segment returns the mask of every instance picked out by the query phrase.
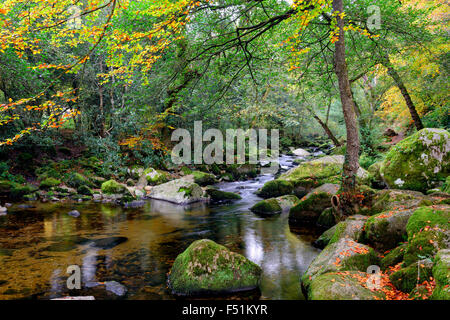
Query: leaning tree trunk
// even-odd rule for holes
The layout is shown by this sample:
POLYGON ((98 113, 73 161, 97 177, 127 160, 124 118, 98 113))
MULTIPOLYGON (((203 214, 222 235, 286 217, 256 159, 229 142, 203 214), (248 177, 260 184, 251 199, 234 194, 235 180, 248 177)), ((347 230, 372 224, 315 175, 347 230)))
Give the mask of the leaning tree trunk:
POLYGON ((424 128, 422 122, 414 104, 408 91, 400 76, 391 63, 388 54, 385 54, 383 61, 383 65, 387 68, 389 74, 395 82, 401 92, 403 96, 417 130, 420 130, 424 128))
POLYGON ((344 165, 343 167, 342 192, 339 198, 334 198, 333 202, 340 209, 341 215, 347 215, 357 210, 356 183, 356 178, 359 167, 359 157, 360 145, 358 132, 357 119, 355 111, 355 106, 353 102, 346 61, 345 46, 344 21, 339 14, 343 12, 343 0, 333 0, 333 11, 338 13, 336 16, 339 33, 338 40, 335 44, 334 65, 336 75, 338 80, 340 95, 344 118, 346 127, 347 139, 347 145, 344 165))
POLYGON ((341 144, 337 139, 329 128, 327 124, 322 121, 317 115, 313 114, 313 116, 318 122, 322 127, 327 135, 328 135, 329 139, 331 139, 336 147, 342 146, 341 145, 341 144))

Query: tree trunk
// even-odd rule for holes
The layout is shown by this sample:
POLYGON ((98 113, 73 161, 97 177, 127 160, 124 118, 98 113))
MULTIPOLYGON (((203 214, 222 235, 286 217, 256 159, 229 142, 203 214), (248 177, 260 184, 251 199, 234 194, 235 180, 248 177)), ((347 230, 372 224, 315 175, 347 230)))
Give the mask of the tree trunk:
POLYGON ((388 54, 385 54, 383 61, 383 65, 387 68, 389 74, 395 82, 401 92, 403 96, 417 130, 420 130, 424 128, 422 122, 414 104, 408 91, 400 76, 391 63, 388 54))
POLYGON ((344 212, 352 211, 351 206, 355 204, 356 184, 356 178, 359 167, 359 156, 360 146, 355 108, 354 102, 353 102, 346 61, 345 46, 344 22, 340 15, 343 11, 343 0, 333 0, 333 11, 338 13, 336 17, 339 34, 338 40, 335 44, 334 65, 336 75, 338 80, 340 95, 344 118, 346 127, 347 139, 347 145, 343 173, 342 187, 344 196, 349 201, 340 201, 344 212))
POLYGON ((333 142, 336 147, 340 146, 341 144, 334 135, 329 128, 326 123, 323 122, 317 115, 313 114, 313 116, 318 122, 322 127, 328 136, 333 142))

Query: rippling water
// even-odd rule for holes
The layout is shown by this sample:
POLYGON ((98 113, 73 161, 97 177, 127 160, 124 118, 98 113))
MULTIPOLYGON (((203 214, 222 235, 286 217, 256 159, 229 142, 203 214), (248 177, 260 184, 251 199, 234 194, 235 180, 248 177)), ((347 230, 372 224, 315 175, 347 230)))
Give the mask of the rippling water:
MULTIPOLYGON (((241 182, 221 183, 217 185, 221 190, 239 192, 243 199, 232 204, 214 205, 199 203, 186 208, 157 200, 148 201, 143 208, 124 208, 114 205, 90 202, 82 203, 29 203, 34 207, 26 209, 15 206, 9 209, 8 215, 0 217, 0 299, 34 298, 45 299, 69 295, 93 295, 98 299, 109 299, 117 296, 99 287, 68 291, 66 284, 68 266, 78 264, 81 268, 83 285, 94 282, 116 281, 128 288, 126 299, 174 299, 166 287, 166 275, 176 257, 194 240, 208 238, 226 246, 231 250, 241 253, 262 267, 261 299, 303 299, 300 287, 300 277, 319 251, 310 244, 316 234, 295 234, 290 231, 286 213, 270 218, 261 218, 250 212, 248 208, 261 199, 253 193, 266 182, 275 178, 271 175, 261 175, 257 179, 241 182), (66 214, 74 208, 82 214, 77 219, 66 214)), ((279 163, 285 170, 292 167, 292 157, 282 156, 279 163)))

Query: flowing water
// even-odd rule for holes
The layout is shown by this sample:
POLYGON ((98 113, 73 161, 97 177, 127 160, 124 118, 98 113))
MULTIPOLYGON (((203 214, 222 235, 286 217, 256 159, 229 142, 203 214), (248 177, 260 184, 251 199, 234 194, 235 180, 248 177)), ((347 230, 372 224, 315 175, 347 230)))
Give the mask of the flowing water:
MULTIPOLYGON (((211 239, 245 256, 262 267, 261 299, 303 299, 300 287, 300 278, 319 251, 310 244, 316 234, 294 234, 289 228, 287 212, 272 218, 260 218, 248 210, 260 199, 253 193, 267 181, 273 179, 274 175, 260 175, 256 179, 236 182, 224 182, 217 185, 221 190, 241 193, 242 199, 230 204, 215 205, 199 203, 187 208, 156 200, 149 201, 141 208, 124 208, 115 205, 91 202, 79 203, 62 202, 54 203, 30 203, 33 208, 24 208, 17 205, 10 208, 6 216, 0 216, 0 299, 14 299, 21 298, 46 299, 68 295, 93 295, 98 299, 108 299, 117 297, 102 287, 86 288, 86 284, 94 282, 116 281, 127 288, 126 299, 174 299, 166 285, 166 275, 177 255, 184 251, 193 241, 204 238, 211 239), (83 290, 68 290, 66 284, 67 268, 72 265, 80 266, 83 290), (76 208, 82 215, 76 218, 66 214, 76 208)), ((279 161, 282 171, 292 167, 292 157, 282 155, 279 161)))

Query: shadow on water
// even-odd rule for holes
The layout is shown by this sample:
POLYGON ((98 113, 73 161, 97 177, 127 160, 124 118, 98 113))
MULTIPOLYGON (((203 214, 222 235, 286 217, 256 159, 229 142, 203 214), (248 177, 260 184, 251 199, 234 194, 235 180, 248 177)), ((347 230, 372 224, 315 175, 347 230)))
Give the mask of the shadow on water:
MULTIPOLYGON (((177 255, 187 248, 192 241, 204 238, 213 240, 245 256, 262 267, 263 273, 259 294, 252 293, 239 297, 245 299, 303 299, 299 279, 319 251, 311 245, 314 236, 293 234, 289 229, 287 212, 273 218, 261 218, 250 212, 249 208, 260 199, 253 193, 267 181, 274 178, 270 175, 262 175, 253 180, 241 182, 219 183, 218 187, 226 191, 239 192, 243 199, 233 203, 219 205, 198 203, 188 207, 177 206, 166 202, 150 200, 142 208, 127 208, 101 203, 33 203, 33 208, 11 207, 7 215, 0 217, 0 299, 34 298, 45 299, 66 295, 93 295, 98 299, 116 299, 117 295, 105 289, 104 283, 117 283, 126 287, 127 291, 123 299, 175 299, 166 288, 166 275, 177 255), (81 270, 83 290, 67 290, 66 280, 69 275, 66 271, 69 265, 79 265, 81 270), (82 214, 77 219, 66 213, 75 209, 82 214), (98 283, 103 284, 88 287, 87 283, 98 283)), ((279 163, 286 169, 292 166, 292 158, 284 156, 279 163)))

